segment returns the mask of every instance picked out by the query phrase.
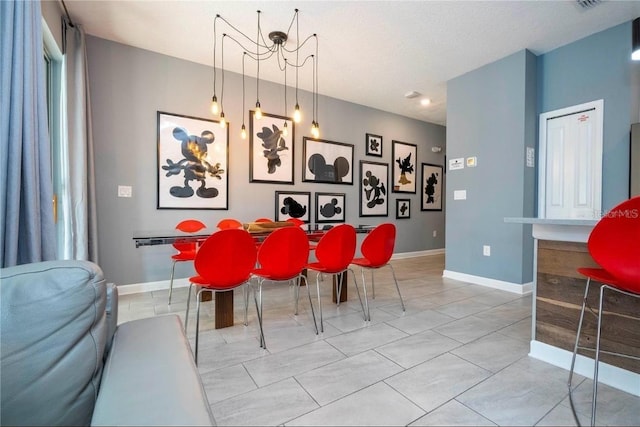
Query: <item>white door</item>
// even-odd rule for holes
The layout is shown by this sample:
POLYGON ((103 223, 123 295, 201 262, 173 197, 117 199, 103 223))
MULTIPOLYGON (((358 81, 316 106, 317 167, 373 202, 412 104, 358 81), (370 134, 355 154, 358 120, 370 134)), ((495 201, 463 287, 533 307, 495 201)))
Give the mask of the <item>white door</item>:
POLYGON ((597 219, 601 213, 602 127, 601 114, 596 105, 590 103, 541 115, 541 134, 539 188, 539 217, 558 219, 597 219))

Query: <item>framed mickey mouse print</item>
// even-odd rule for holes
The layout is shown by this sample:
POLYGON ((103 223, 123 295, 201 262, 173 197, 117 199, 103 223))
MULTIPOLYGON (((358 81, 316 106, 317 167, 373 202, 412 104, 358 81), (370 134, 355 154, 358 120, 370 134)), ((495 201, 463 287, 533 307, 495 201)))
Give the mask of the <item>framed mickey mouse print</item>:
POLYGON ((382 146, 383 140, 382 136, 366 133, 365 144, 365 151, 366 155, 381 157, 383 156, 382 151, 382 146))
POLYGON ((315 202, 316 208, 316 223, 339 223, 345 221, 345 193, 315 193, 316 198, 315 202))
POLYGON ((353 175, 354 145, 343 143, 305 137, 303 139, 303 177, 302 181, 309 182, 339 184, 353 184, 353 175))
POLYGON ((310 222, 311 212, 310 192, 299 192, 277 191, 275 193, 275 217, 276 221, 285 221, 290 218, 296 218, 308 223, 310 222))
POLYGON ((228 167, 229 163, 228 150, 228 126, 224 129, 219 126, 217 121, 157 111, 157 152, 158 158, 157 209, 228 209, 228 167))

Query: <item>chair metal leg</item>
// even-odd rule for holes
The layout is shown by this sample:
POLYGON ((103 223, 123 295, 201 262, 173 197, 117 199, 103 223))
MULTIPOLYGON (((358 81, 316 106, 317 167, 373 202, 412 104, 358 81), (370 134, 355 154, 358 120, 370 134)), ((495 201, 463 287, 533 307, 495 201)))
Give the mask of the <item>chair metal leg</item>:
POLYGON ((205 288, 201 288, 196 295, 197 301, 197 309, 196 326, 195 347, 195 363, 197 367, 198 361, 198 356, 199 334, 199 324, 200 316, 201 294, 205 288))
POLYGON ((295 302, 294 311, 294 315, 298 315, 298 308, 299 292, 300 282, 302 275, 298 275, 296 282, 294 284, 294 292, 295 302))
POLYGON ((568 384, 570 406, 575 420, 578 425, 580 424, 575 408, 572 395, 573 390, 572 385, 572 378, 574 373, 575 363, 579 346, 580 335, 583 323, 584 315, 587 302, 587 298, 589 290, 591 278, 588 278, 586 283, 584 296, 579 319, 576 337, 569 374, 568 384))
POLYGON ((354 283, 359 300, 363 311, 364 321, 370 321, 370 314, 366 290, 366 286, 364 276, 364 269, 361 269, 363 274, 363 291, 365 298, 365 302, 364 306, 361 298, 356 278, 355 273, 351 268, 347 269, 352 273, 354 283))
POLYGON ((603 313, 604 295, 604 290, 608 286, 604 285, 600 287, 600 296, 598 316, 596 346, 594 362, 593 387, 592 400, 591 427, 595 426, 596 418, 597 388, 598 388, 598 375, 599 363, 600 347, 601 329, 603 313))
POLYGON ((319 279, 320 273, 317 273, 316 280, 317 294, 319 306, 320 318, 320 330, 323 334, 324 331, 323 326, 323 318, 321 300, 320 294, 319 279))
POLYGON ((187 301, 187 305, 185 319, 185 325, 184 327, 185 331, 185 335, 187 332, 188 321, 189 315, 190 301, 191 297, 191 293, 193 285, 193 283, 190 283, 188 297, 187 301))
POLYGON ((263 328, 262 311, 262 280, 258 280, 258 285, 260 296, 260 303, 258 303, 258 299, 255 288, 253 289, 254 299, 258 320, 260 331, 260 347, 266 349, 266 344, 264 336, 263 328))
POLYGON ((372 299, 375 299, 375 286, 374 271, 375 270, 371 269, 371 273, 372 291, 372 299))
POLYGON ((251 281, 248 282, 244 284, 242 288, 243 289, 244 311, 244 325, 248 327, 248 308, 249 294, 251 290, 251 281))
POLYGON ((169 296, 168 305, 171 305, 172 293, 174 277, 176 262, 178 261, 174 260, 173 262, 171 274, 170 283, 170 287, 169 296))
POLYGON ((308 281, 306 277, 302 275, 299 276, 300 279, 304 279, 306 288, 307 288, 308 297, 310 305, 312 311, 312 315, 316 332, 316 335, 318 335, 318 330, 316 318, 313 306, 310 289, 309 290, 309 285, 308 281))
POLYGON ((394 281, 400 300, 403 312, 406 312, 405 307, 401 293, 399 287, 396 277, 394 268, 393 267, 391 264, 387 264, 391 269, 394 281))

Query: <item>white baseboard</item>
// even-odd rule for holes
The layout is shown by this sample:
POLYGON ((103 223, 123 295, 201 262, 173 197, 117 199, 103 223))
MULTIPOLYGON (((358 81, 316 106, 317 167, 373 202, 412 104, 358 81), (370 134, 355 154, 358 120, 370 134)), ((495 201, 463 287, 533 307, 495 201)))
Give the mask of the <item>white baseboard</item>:
POLYGON ((494 279, 447 270, 443 270, 443 277, 446 278, 462 281, 501 290, 523 295, 527 295, 531 293, 533 288, 533 282, 530 282, 522 284, 513 283, 494 279))
MULTIPOLYGON (((168 289, 169 289, 170 280, 162 280, 164 281, 146 282, 134 284, 122 285, 117 286, 119 295, 124 295, 168 289)), ((446 249, 442 248, 443 249, 437 249, 413 252, 409 252, 394 254, 391 258, 395 260, 400 259, 405 259, 423 256, 435 255, 444 253, 446 249)), ((188 287, 189 283, 187 278, 183 278, 179 279, 174 279, 174 288, 188 287)))
MULTIPOLYGON (((640 374, 625 370, 615 366, 600 362, 598 373, 598 382, 602 383, 636 396, 640 396, 640 374)), ((530 343, 530 357, 543 361, 564 369, 569 370, 571 365, 572 352, 549 345, 538 341, 532 340, 530 343)), ((577 354, 574 371, 578 374, 593 380, 594 361, 593 359, 577 354)))

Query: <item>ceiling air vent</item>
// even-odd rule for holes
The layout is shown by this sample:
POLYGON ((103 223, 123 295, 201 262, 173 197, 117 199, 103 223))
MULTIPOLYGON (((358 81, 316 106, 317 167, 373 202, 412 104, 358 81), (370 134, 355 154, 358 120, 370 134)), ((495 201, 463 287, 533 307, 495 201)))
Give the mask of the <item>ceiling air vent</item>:
POLYGON ((586 9, 591 8, 601 3, 603 1, 601 0, 576 0, 576 1, 581 7, 586 9))

